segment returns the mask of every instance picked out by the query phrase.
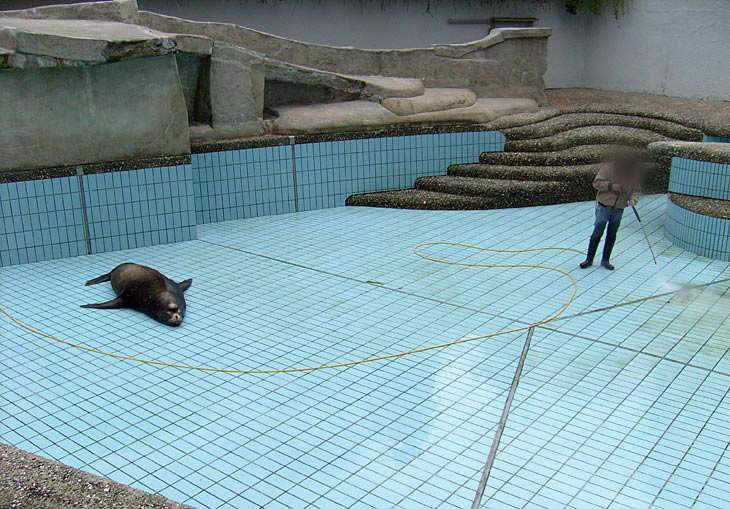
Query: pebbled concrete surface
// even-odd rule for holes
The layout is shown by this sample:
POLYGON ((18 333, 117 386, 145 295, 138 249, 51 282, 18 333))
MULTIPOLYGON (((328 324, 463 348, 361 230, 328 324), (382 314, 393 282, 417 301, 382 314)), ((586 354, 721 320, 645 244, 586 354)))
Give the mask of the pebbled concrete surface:
POLYGON ((649 152, 658 156, 671 157, 682 157, 697 160, 720 163, 730 164, 730 143, 704 143, 667 141, 653 143, 648 146, 649 152))
POLYGON ((5 444, 0 444, 0 509, 63 509, 67 508, 88 509, 185 509, 191 507, 154 495, 130 487, 35 455, 5 444))
POLYGON ((730 136, 730 101, 712 101, 671 97, 650 94, 575 88, 571 89, 555 89, 546 91, 549 106, 564 113, 593 111, 602 113, 627 114, 672 121, 701 130, 707 134, 719 136, 730 136))
POLYGON ((508 140, 523 140, 539 138, 553 135, 577 128, 596 126, 621 126, 651 131, 673 139, 691 141, 702 141, 702 132, 697 129, 690 128, 675 122, 638 116, 602 113, 567 113, 552 117, 546 120, 528 125, 501 130, 508 140))
POLYGON ((549 181, 580 182, 593 179, 600 169, 601 163, 570 166, 519 166, 492 164, 473 164, 453 165, 448 168, 448 175, 479 178, 536 181, 549 181))
POLYGON ((414 189, 354 195, 347 199, 346 206, 360 206, 407 209, 436 210, 475 210, 496 208, 493 198, 460 195, 414 189))
POLYGON ((525 202, 540 201, 541 197, 549 195, 553 198, 564 196, 574 202, 576 189, 571 189, 571 185, 565 182, 547 181, 535 181, 492 179, 446 176, 430 176, 418 178, 415 184, 416 189, 438 192, 442 192, 472 196, 482 196, 492 198, 497 201, 515 206, 523 206, 525 202))
POLYGON ((550 166, 563 165, 579 165, 603 162, 615 156, 617 151, 626 150, 623 146, 597 144, 577 146, 562 150, 543 152, 499 152, 483 153, 480 157, 480 162, 488 164, 519 165, 546 165, 550 166))
POLYGON ((661 141, 669 141, 670 139, 662 135, 649 130, 620 126, 591 126, 576 128, 545 137, 533 139, 508 141, 505 146, 505 151, 514 152, 540 152, 561 150, 577 146, 604 144, 638 147, 644 147, 650 143, 661 141))
POLYGON ((725 219, 730 219, 730 201, 697 197, 673 193, 669 193, 669 199, 675 204, 681 207, 699 214, 725 219))

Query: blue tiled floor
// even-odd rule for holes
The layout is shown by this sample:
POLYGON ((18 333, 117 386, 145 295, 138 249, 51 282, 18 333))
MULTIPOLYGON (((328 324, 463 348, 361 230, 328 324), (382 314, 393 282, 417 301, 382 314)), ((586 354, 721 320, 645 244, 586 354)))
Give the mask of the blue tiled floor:
MULTIPOLYGON (((334 508, 463 508, 471 505, 525 336, 512 334, 402 358, 341 369, 290 374, 236 375, 177 370, 100 357, 33 336, 1 320, 0 441, 199 507, 334 508)), ((411 254, 412 245, 427 241, 452 241, 498 248, 553 246, 585 248, 592 221, 592 203, 487 211, 435 212, 356 208, 339 208, 199 226, 198 241, 0 268, 0 303, 24 321, 61 337, 114 352, 189 364, 243 368, 276 368, 317 365, 400 351, 535 322, 560 308, 570 284, 557 274, 533 269, 481 269, 433 264, 411 254), (193 277, 185 324, 174 330, 128 310, 83 310, 78 304, 106 300, 113 293, 107 285, 84 287, 83 283, 125 260, 152 265, 177 280, 193 277)), ((727 449, 730 426, 730 283, 724 281, 680 298, 669 296, 553 322, 536 331, 481 507, 725 507, 730 480, 730 454, 727 449)), ((502 255, 438 246, 429 248, 434 255, 472 262, 542 262, 569 270, 579 281, 578 295, 566 316, 664 292, 637 224, 627 213, 614 256, 618 271, 576 269, 581 256, 562 252, 502 255)), ((664 196, 652 196, 640 204, 663 273, 679 282, 706 283, 730 277, 730 264, 698 257, 668 244, 663 235, 664 196)))

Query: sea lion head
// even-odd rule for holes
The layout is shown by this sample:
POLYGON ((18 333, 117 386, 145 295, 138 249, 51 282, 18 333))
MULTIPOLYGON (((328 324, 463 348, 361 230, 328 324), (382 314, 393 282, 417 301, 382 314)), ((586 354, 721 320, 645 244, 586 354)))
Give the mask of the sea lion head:
POLYGON ((160 299, 154 317, 159 322, 171 326, 178 326, 183 322, 185 311, 185 304, 180 305, 174 297, 170 294, 169 298, 160 299))

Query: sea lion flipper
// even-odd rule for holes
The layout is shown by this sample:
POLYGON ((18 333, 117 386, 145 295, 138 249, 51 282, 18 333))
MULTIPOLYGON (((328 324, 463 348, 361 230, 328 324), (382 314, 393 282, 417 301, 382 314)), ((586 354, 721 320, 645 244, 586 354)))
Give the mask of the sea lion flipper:
POLYGON ((123 295, 120 295, 114 299, 106 302, 94 304, 81 305, 82 308, 97 309, 113 309, 125 307, 123 295))
POLYGON ((184 292, 190 287, 192 283, 192 279, 188 279, 179 283, 178 284, 183 292, 184 292))
POLYGON ((85 286, 88 286, 104 282, 110 281, 111 279, 111 272, 106 274, 90 280, 85 283, 85 286))

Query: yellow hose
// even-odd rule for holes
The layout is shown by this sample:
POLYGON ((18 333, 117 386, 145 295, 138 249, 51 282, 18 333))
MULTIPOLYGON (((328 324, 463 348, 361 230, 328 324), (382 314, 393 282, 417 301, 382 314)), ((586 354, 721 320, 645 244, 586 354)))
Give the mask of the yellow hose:
POLYGON ((487 264, 455 262, 430 257, 419 252, 421 248, 433 245, 451 245, 484 251, 504 253, 515 253, 552 250, 582 252, 578 249, 553 247, 516 250, 499 250, 449 242, 430 242, 417 245, 412 250, 418 256, 429 261, 451 265, 474 267, 493 267, 512 268, 517 267, 542 269, 557 272, 570 279, 572 286, 572 291, 568 300, 563 304, 559 310, 543 320, 516 328, 424 347, 402 352, 339 363, 319 366, 278 369, 233 369, 179 364, 150 359, 144 359, 117 353, 108 352, 62 339, 32 327, 20 321, 0 305, 0 312, 10 319, 17 326, 39 336, 82 350, 119 359, 166 367, 203 371, 240 374, 290 373, 345 367, 377 361, 395 358, 464 343, 521 331, 553 321, 567 309, 575 298, 577 291, 577 282, 573 276, 561 269, 549 266, 536 264, 487 264))

